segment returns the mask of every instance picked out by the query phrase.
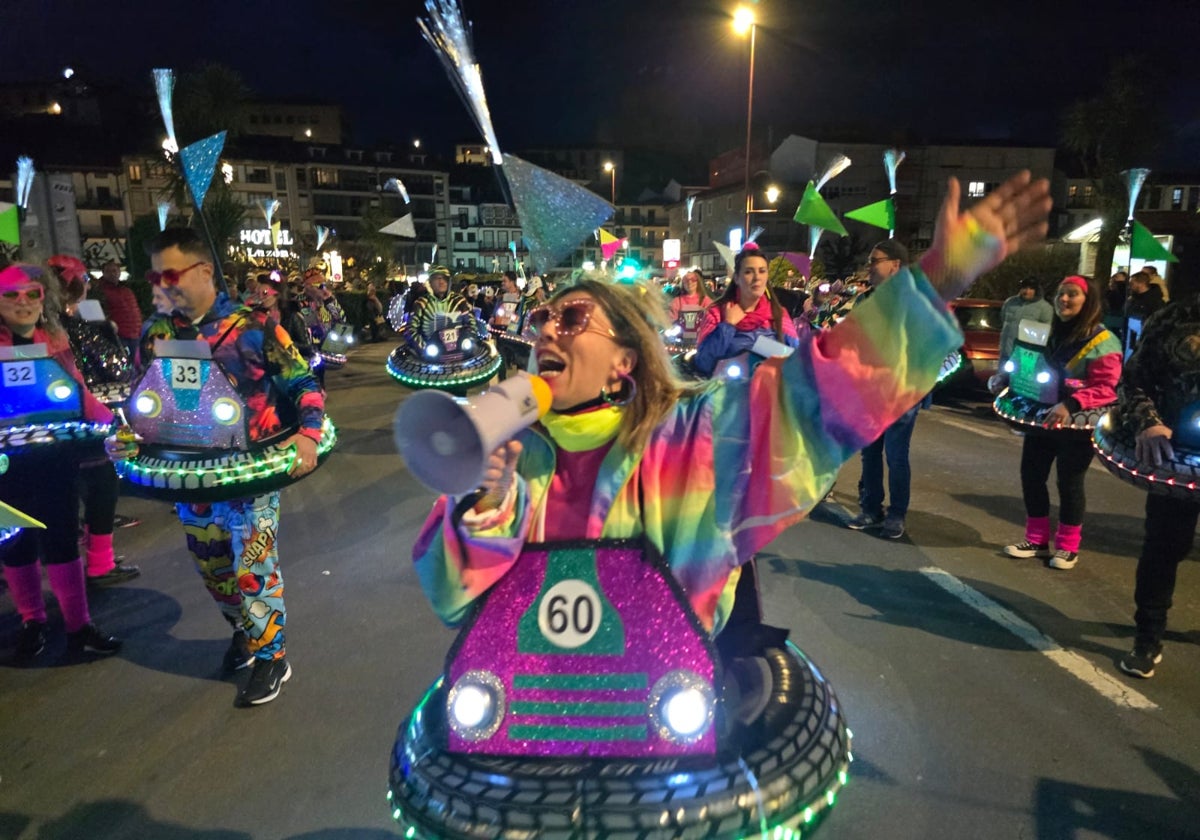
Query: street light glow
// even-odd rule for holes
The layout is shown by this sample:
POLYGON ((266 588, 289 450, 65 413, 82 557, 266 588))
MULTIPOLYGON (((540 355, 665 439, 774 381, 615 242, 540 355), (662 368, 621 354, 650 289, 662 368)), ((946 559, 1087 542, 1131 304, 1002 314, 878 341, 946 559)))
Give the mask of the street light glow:
POLYGON ((755 16, 753 11, 747 6, 739 6, 735 11, 733 15, 733 28, 736 34, 741 35, 745 35, 755 24, 755 16))
POLYGON ((604 172, 612 172, 615 168, 614 164, 610 161, 606 161, 603 165, 604 172))
POLYGON ((780 190, 777 186, 771 185, 766 190, 766 197, 769 203, 774 204, 780 196, 780 190))

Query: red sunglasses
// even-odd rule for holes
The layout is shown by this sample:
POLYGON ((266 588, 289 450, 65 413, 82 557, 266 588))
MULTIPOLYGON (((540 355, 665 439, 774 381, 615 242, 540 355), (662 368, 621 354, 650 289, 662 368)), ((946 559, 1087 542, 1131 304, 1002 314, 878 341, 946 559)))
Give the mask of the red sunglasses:
POLYGON ((44 295, 44 289, 40 286, 33 286, 14 290, 8 290, 0 293, 0 297, 9 301, 16 301, 22 298, 28 301, 39 301, 43 299, 44 295))
POLYGON ((152 270, 147 271, 144 278, 153 286, 168 286, 173 287, 179 284, 183 275, 197 267, 207 263, 204 261, 199 261, 183 269, 165 269, 160 272, 152 270))
POLYGON ((545 326, 553 319, 556 332, 559 336, 574 336, 586 331, 591 331, 616 339, 616 334, 611 328, 589 327, 590 319, 597 304, 591 299, 577 299, 556 307, 546 304, 531 310, 528 315, 528 323, 533 332, 540 335, 545 326))

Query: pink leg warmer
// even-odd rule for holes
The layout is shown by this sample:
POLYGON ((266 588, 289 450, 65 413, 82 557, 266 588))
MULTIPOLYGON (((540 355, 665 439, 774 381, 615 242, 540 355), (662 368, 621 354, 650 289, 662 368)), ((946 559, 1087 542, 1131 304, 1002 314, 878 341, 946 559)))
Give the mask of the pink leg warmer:
POLYGON ((1050 521, 1048 517, 1027 517, 1026 534, 1026 540, 1031 543, 1037 545, 1046 545, 1049 543, 1050 531, 1050 521))
POLYGON ((46 569, 52 590, 58 600, 64 621, 65 628, 68 633, 77 631, 91 622, 87 599, 86 584, 82 558, 71 562, 47 565, 46 569))
POLYGON ((1071 552, 1078 552, 1081 542, 1081 525, 1071 525, 1060 523, 1055 538, 1055 548, 1058 550, 1063 550, 1071 552))
POLYGON ((86 573, 88 577, 99 577, 111 571, 115 566, 115 559, 112 534, 102 535, 88 533, 86 539, 86 573))
POLYGON ((23 622, 33 621, 46 622, 46 613, 41 580, 41 568, 39 563, 35 562, 29 565, 17 566, 4 566, 4 575, 13 601, 23 622))

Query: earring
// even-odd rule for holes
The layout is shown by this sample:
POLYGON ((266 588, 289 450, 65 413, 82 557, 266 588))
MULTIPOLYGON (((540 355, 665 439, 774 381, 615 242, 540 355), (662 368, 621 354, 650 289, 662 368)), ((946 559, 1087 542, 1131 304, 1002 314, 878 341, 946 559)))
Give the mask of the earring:
POLYGON ((629 374, 623 373, 618 373, 619 377, 628 384, 628 393, 622 398, 617 398, 610 394, 606 388, 602 388, 600 396, 607 405, 614 407, 624 407, 630 404, 636 396, 637 388, 635 380, 629 374))

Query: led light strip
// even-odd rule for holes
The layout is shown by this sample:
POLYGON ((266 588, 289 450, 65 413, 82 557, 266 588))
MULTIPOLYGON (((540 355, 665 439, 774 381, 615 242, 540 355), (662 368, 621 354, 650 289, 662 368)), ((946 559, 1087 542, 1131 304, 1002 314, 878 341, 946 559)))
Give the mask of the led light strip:
MULTIPOLYGON (((191 467, 161 467, 144 465, 135 460, 117 461, 115 466, 119 476, 140 485, 153 485, 155 478, 214 476, 216 486, 239 484, 271 477, 289 471, 297 455, 293 448, 281 448, 277 445, 264 450, 260 458, 250 463, 203 468, 191 467)), ((327 454, 337 442, 336 428, 327 416, 323 422, 321 439, 318 445, 318 457, 327 454)), ((231 455, 245 454, 238 452, 231 455)))

